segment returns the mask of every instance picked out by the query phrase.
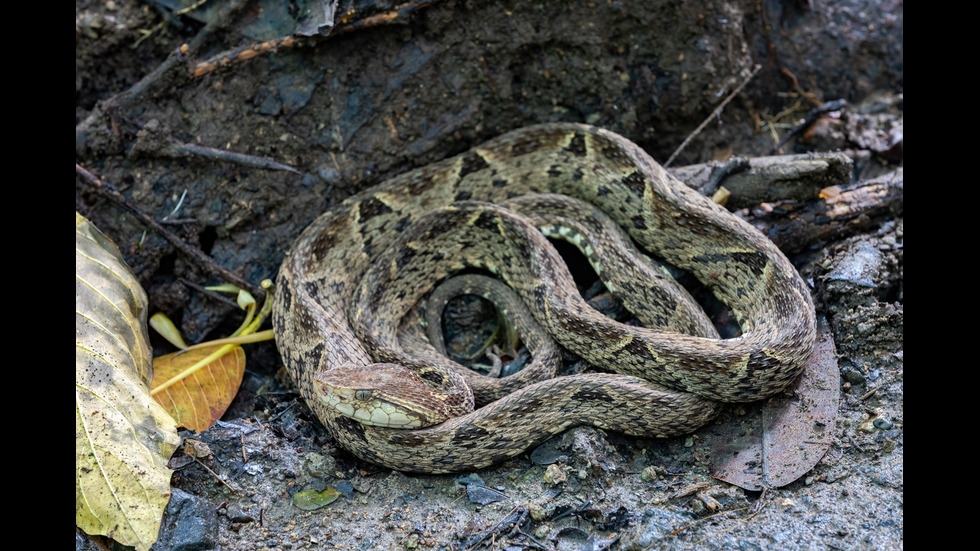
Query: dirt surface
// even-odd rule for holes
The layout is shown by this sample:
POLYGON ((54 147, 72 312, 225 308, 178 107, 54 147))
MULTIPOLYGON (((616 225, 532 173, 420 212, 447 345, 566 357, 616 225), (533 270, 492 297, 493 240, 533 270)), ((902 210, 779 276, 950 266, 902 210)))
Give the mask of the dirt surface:
MULTIPOLYGON (((402 171, 451 155, 509 129, 544 121, 584 121, 624 134, 664 161, 708 117, 709 122, 674 159, 675 165, 793 152, 846 150, 855 167, 841 190, 875 178, 902 183, 903 6, 901 2, 679 2, 437 2, 372 28, 339 27, 332 36, 304 38, 288 46, 192 75, 199 63, 221 53, 285 36, 295 13, 272 1, 241 2, 237 11, 208 6, 210 15, 177 17, 153 2, 76 2, 76 161, 189 244, 252 284, 274 276, 291 242, 313 218, 347 195, 402 171), (847 104, 814 117, 802 133, 790 134, 814 108, 839 98, 847 104), (711 111, 745 80, 749 82, 717 116, 711 111), (202 146, 250 157, 218 158, 202 146)), ((572 430, 534 453, 467 476, 417 476, 377 469, 338 449, 280 373, 281 361, 272 343, 248 347, 249 369, 240 395, 222 424, 196 437, 210 447, 202 460, 226 485, 198 464, 175 457, 174 493, 158 549, 471 549, 898 549, 903 547, 903 214, 900 199, 816 238, 776 240, 811 283, 818 310, 833 330, 842 382, 833 446, 811 472, 785 487, 754 493, 710 478, 707 437, 647 441, 585 428, 572 430), (293 504, 297 491, 338 490, 339 499, 312 512, 293 504)), ((112 201, 77 179, 76 208, 116 242, 149 294, 152 311, 165 311, 193 342, 225 336, 242 321, 238 312, 197 289, 222 280, 112 201)), ((761 225, 792 218, 822 198, 803 203, 764 204, 738 212, 761 225)), ((76 534, 76 549, 99 548, 100 543, 76 534)), ((386 5, 360 6, 366 18, 386 5)))

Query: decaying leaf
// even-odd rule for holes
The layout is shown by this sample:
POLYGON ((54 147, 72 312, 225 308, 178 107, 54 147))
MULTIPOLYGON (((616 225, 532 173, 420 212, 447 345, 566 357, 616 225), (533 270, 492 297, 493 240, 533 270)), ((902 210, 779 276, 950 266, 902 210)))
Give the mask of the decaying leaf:
POLYGON ((118 248, 83 217, 76 212, 76 525, 88 533, 106 535, 123 544, 146 550, 156 541, 164 510, 169 500, 171 471, 165 464, 179 443, 174 421, 150 396, 148 384, 152 376, 151 356, 146 327, 146 295, 123 260, 118 248))
POLYGON ((714 477, 749 490, 780 487, 796 480, 812 469, 828 450, 832 442, 839 402, 840 383, 836 352, 831 332, 825 321, 818 323, 817 341, 814 352, 801 376, 788 391, 793 394, 782 398, 773 398, 749 414, 711 427, 706 435, 711 446, 711 473, 714 477))
POLYGON ((154 399, 166 408, 179 425, 200 432, 207 429, 224 414, 237 392, 243 378, 245 367, 245 354, 241 346, 233 346, 231 351, 207 363, 204 367, 181 377, 182 372, 221 349, 221 344, 158 357, 153 360, 154 378, 151 389, 154 399), (179 381, 157 393, 157 388, 174 377, 180 377, 179 381))
POLYGON ((296 493, 293 497, 292 505, 304 511, 310 511, 318 509, 331 503, 339 497, 340 493, 336 490, 332 488, 328 488, 320 492, 314 489, 304 490, 296 493))

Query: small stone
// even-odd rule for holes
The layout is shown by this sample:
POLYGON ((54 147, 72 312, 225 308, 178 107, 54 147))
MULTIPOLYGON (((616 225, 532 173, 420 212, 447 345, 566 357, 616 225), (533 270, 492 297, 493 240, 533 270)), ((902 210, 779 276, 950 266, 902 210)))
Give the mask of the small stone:
POLYGON ((544 480, 546 483, 555 484, 563 483, 567 480, 567 476, 558 464, 552 464, 547 467, 544 476, 544 480))
POLYGON ((529 503, 529 514, 534 521, 538 522, 550 518, 554 513, 555 505, 551 497, 543 496, 534 500, 529 503))
POLYGON ((873 423, 876 428, 883 430, 887 430, 893 427, 893 423, 889 420, 883 417, 879 417, 874 419, 873 423))
POLYGON ((306 471, 314 478, 326 478, 331 477, 336 468, 336 461, 332 456, 319 454, 321 453, 311 452, 306 455, 305 460, 306 471))
POLYGON ((870 433, 875 431, 876 429, 874 425, 873 419, 869 419, 858 425, 857 430, 862 432, 866 432, 870 433))
POLYGON ((655 482, 661 479, 662 475, 666 472, 662 467, 656 466, 647 466, 641 470, 640 477, 642 481, 650 483, 655 482))

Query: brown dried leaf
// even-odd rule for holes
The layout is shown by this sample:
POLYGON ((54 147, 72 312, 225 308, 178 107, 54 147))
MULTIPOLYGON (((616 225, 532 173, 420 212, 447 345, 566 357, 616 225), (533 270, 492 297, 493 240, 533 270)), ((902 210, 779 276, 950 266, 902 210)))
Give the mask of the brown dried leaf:
POLYGON ((832 442, 839 402, 840 381, 835 347, 831 333, 825 321, 820 320, 815 349, 802 375, 786 392, 793 392, 791 396, 773 398, 749 414, 711 427, 707 435, 711 450, 711 473, 714 477, 749 490, 780 487, 794 481, 812 469, 828 450, 832 442))
POLYGON ((155 391, 160 386, 218 350, 222 344, 163 356, 153 359, 154 377, 151 389, 155 400, 168 410, 180 426, 199 432, 205 430, 224 414, 237 392, 243 378, 246 358, 241 346, 234 346, 232 350, 197 370, 183 377, 176 383, 161 391, 155 391))

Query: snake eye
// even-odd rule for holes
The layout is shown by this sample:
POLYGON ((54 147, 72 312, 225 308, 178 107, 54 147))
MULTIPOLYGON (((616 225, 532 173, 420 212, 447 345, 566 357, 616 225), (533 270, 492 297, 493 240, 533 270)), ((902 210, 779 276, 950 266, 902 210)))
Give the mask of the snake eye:
POLYGON ((372 395, 372 390, 357 390, 354 394, 354 399, 361 401, 365 401, 371 399, 372 395))

